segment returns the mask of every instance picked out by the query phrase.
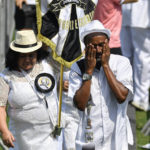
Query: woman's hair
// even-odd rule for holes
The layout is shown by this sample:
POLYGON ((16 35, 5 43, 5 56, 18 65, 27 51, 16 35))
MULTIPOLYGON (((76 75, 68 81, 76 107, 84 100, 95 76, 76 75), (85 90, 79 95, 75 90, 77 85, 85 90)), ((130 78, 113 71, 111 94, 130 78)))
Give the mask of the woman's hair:
MULTIPOLYGON (((6 67, 10 70, 17 70, 18 68, 18 60, 20 53, 18 52, 13 51, 10 47, 6 55, 5 67, 6 67)), ((37 54, 37 61, 39 62, 48 57, 49 56, 49 52, 45 50, 44 51, 41 47, 40 49, 36 50, 37 54)))

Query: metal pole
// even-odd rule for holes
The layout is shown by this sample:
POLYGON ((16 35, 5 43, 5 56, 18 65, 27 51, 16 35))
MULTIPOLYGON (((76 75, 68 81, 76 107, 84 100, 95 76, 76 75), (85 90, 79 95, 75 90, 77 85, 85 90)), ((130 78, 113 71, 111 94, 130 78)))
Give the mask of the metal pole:
POLYGON ((62 97, 63 83, 63 67, 64 67, 62 63, 61 65, 60 77, 60 81, 59 94, 59 112, 58 121, 58 125, 59 129, 61 125, 61 115, 62 101, 62 97))
POLYGON ((59 92, 59 106, 58 117, 58 121, 56 126, 55 127, 54 131, 52 133, 55 138, 58 136, 60 136, 61 132, 61 128, 62 130, 61 125, 61 116, 62 102, 62 97, 63 83, 63 70, 64 66, 65 65, 61 64, 60 77, 59 92))

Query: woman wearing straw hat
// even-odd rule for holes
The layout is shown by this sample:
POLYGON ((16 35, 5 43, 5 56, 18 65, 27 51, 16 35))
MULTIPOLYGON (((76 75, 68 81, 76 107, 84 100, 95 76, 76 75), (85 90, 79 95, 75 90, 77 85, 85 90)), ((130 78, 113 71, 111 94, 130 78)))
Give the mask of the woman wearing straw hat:
POLYGON ((51 133, 56 123, 57 113, 57 99, 56 84, 53 69, 51 65, 47 63, 46 58, 48 56, 47 51, 42 51, 41 47, 42 43, 36 39, 35 33, 31 30, 23 30, 16 33, 16 39, 10 44, 10 48, 6 57, 6 67, 0 75, 0 131, 2 135, 3 142, 9 147, 14 150, 46 150, 50 149, 55 150, 60 149, 58 140, 52 137, 51 133), (6 104, 8 103, 9 126, 9 130, 6 122, 6 104))

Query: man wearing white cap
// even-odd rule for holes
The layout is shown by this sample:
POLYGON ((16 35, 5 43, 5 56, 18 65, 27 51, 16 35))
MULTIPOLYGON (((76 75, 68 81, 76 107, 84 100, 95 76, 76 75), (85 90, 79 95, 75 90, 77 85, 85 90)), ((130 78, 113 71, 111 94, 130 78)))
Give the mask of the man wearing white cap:
POLYGON ((80 116, 80 121, 76 138, 76 150, 82 150, 86 149, 94 150, 92 149, 99 150, 101 149, 106 150, 128 150, 128 142, 133 143, 132 134, 126 112, 128 101, 132 99, 133 90, 132 83, 132 69, 128 59, 122 56, 110 54, 110 49, 108 45, 110 36, 110 31, 103 26, 98 20, 94 20, 85 27, 81 34, 81 38, 85 45, 85 58, 72 65, 69 80, 69 88, 68 95, 73 101, 76 107, 78 108, 80 116))

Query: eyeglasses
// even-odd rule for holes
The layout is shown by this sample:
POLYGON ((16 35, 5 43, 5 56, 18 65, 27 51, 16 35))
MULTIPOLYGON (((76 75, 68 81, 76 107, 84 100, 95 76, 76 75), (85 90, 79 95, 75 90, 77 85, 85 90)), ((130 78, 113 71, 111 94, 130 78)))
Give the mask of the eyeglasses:
POLYGON ((104 43, 104 42, 97 44, 93 44, 93 45, 95 49, 98 47, 103 47, 104 43))

